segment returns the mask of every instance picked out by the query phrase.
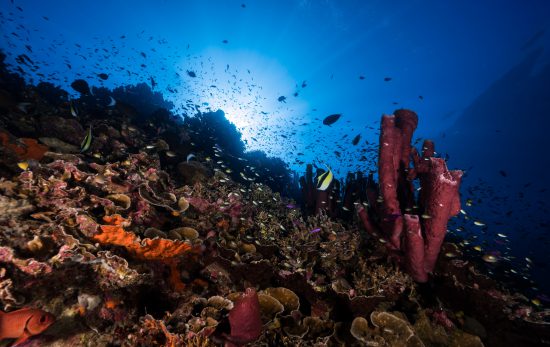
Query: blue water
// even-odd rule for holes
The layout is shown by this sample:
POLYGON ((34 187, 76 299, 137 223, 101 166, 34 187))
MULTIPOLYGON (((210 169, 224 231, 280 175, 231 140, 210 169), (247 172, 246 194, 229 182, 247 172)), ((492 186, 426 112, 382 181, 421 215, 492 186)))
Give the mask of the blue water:
POLYGON ((402 107, 416 111, 421 119, 414 138, 434 138, 438 153, 449 156, 448 167, 468 170, 461 189, 467 221, 463 215, 454 221, 453 227, 465 227, 454 234, 470 241, 465 250, 479 244, 486 251, 499 251, 506 259, 506 273, 525 277, 525 286, 550 293, 550 282, 546 277, 550 226, 548 193, 550 108, 550 1, 521 1, 304 1, 16 1, 0 0, 1 49, 8 55, 7 62, 17 67, 16 56, 25 53, 37 67, 21 66, 29 82, 49 81, 78 96, 69 86, 76 77, 86 79, 91 86, 115 87, 145 82, 174 104, 173 113, 192 117, 198 104, 201 111, 222 109, 242 133, 247 150, 259 149, 285 160, 293 170, 304 172, 306 162, 325 162, 340 178, 350 171, 375 170, 380 116, 402 107), (331 127, 322 125, 323 117, 339 112, 344 116, 331 127), (361 139, 356 147, 351 140, 360 133, 361 139), (474 226, 473 220, 481 220, 486 227, 474 226), (99 73, 109 74, 107 81, 97 77, 99 73), (471 206, 465 206, 466 199, 472 199, 471 206))

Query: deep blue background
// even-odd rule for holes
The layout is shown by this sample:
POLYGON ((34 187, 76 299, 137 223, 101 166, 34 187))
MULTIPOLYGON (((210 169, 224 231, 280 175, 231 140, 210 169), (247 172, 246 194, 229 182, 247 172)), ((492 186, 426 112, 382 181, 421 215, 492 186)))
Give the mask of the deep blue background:
POLYGON ((298 172, 305 169, 299 162, 322 161, 330 165, 340 178, 348 171, 371 169, 377 153, 364 143, 378 144, 378 121, 381 115, 402 107, 413 109, 421 116, 416 136, 434 138, 438 152, 449 154, 449 167, 467 169, 462 189, 464 200, 471 197, 473 205, 464 207, 471 219, 454 221, 466 229, 457 233, 471 240, 466 249, 481 244, 484 252, 498 249, 505 258, 502 262, 529 279, 533 278, 549 293, 550 285, 544 274, 548 262, 549 205, 548 198, 550 159, 549 153, 550 61, 550 1, 338 1, 334 0, 238 1, 1 1, 1 47, 8 55, 8 62, 15 65, 15 56, 25 52, 40 68, 26 76, 34 82, 45 80, 67 87, 76 78, 85 78, 91 85, 112 87, 140 82, 151 83, 176 105, 174 113, 193 115, 182 107, 187 103, 200 104, 202 110, 222 108, 241 131, 249 149, 260 149, 286 160, 298 172), (321 120, 331 113, 342 113, 344 117, 331 127, 323 126, 321 120), (352 146, 350 140, 358 134, 363 136, 358 146, 352 146), (472 225, 475 218, 487 223, 486 229, 472 225), (97 73, 109 73, 108 81, 99 80, 97 73), (357 161, 363 153, 372 161, 357 161), (507 234, 507 239, 498 238, 497 233, 507 234), (186 71, 196 72, 193 79, 186 71), (277 101, 283 95, 286 102, 277 101))

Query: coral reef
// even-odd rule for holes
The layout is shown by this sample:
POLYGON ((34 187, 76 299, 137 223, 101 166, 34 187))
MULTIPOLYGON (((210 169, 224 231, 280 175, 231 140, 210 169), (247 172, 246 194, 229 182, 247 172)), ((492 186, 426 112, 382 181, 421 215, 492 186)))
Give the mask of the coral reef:
MULTIPOLYGON (((351 175, 341 187, 335 182, 323 196, 313 186, 313 167, 309 167, 303 182, 305 211, 285 194, 293 182, 284 165, 259 153, 245 154, 237 136, 224 134, 223 113, 206 113, 182 121, 149 102, 167 105, 143 85, 129 89, 144 95, 140 100, 122 88, 112 93, 102 87, 74 101, 81 115, 73 119, 64 93, 52 86, 30 87, 6 71, 0 85, 14 99, 0 112, 1 136, 0 185, 0 308, 7 316, 27 307, 49 313, 56 319, 28 339, 28 345, 82 346, 356 346, 374 344, 381 346, 456 346, 541 345, 540 340, 550 340, 547 309, 530 305, 527 298, 500 289, 463 259, 443 258, 433 263, 443 241, 442 227, 457 208, 456 182, 447 186, 438 179, 459 180, 425 150, 421 158, 409 145, 412 125, 402 113, 383 121, 383 131, 401 162, 385 161, 380 177, 385 186, 378 195, 371 176, 351 175), (48 146, 47 151, 33 158, 17 149, 34 147, 34 142, 20 139, 39 139, 48 146), (74 151, 90 127, 94 138, 88 152, 74 151), (415 208, 410 180, 419 177, 422 190, 415 208), (99 101, 112 94, 117 100, 117 107, 103 107, 99 101), (33 102, 26 114, 12 106, 20 102, 33 102), (357 223, 351 210, 356 202, 369 204, 357 204, 362 223, 357 223), (47 125, 46 116, 72 121, 47 125), (414 169, 405 164, 409 152, 415 159, 414 169), (429 271, 434 281, 419 284, 429 271), (341 189, 344 194, 341 206, 337 201, 341 189), (20 161, 29 161, 28 167, 18 167, 20 161), (446 210, 436 203, 445 200, 446 210), (416 218, 421 213, 432 218, 416 218), (401 262, 388 262, 388 256, 401 262)), ((14 319, 13 333, 0 338, 18 339, 26 325, 14 319)))

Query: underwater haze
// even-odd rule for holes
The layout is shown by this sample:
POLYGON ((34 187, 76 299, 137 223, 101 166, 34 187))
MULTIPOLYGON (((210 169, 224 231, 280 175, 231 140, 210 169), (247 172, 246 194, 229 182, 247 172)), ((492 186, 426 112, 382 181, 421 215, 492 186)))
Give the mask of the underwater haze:
MULTIPOLYGON (((381 231, 413 210, 424 226, 437 218, 423 210, 422 194, 427 188, 417 161, 409 168, 411 153, 404 150, 407 165, 394 169, 405 177, 421 180, 410 184, 410 195, 421 202, 404 208, 405 193, 397 192, 401 210, 392 212, 384 188, 384 147, 391 131, 380 117, 395 114, 396 123, 409 121, 411 109, 418 117, 418 125, 410 141, 421 153, 424 139, 434 140, 436 152, 430 157, 439 159, 451 169, 464 171, 458 179, 461 205, 457 214, 447 213, 445 242, 439 258, 466 269, 471 265, 502 287, 519 292, 540 316, 550 317, 546 309, 550 304, 550 198, 550 135, 550 1, 472 1, 269 0, 50 1, 0 0, 0 50, 5 56, 6 76, 20 76, 1 79, 0 108, 4 113, 0 127, 2 145, 17 154, 0 171, 5 179, 37 167, 33 157, 24 157, 12 147, 34 137, 51 151, 57 147, 41 137, 60 138, 74 147, 70 152, 98 165, 124 161, 116 146, 100 148, 101 118, 123 134, 131 119, 140 136, 126 142, 122 154, 145 152, 158 159, 161 167, 177 182, 193 187, 197 175, 202 185, 225 171, 222 183, 237 181, 244 186, 234 192, 250 193, 253 185, 261 182, 273 189, 273 201, 280 199, 283 211, 297 209, 305 219, 320 215, 340 221, 345 229, 371 233, 360 206, 381 231), (74 122, 76 136, 64 140, 61 131, 30 130, 32 112, 54 114, 74 122), (31 88, 51 103, 51 112, 37 107, 31 88), (40 90, 40 82, 52 83, 40 90), (384 206, 380 213, 373 205, 384 206), (307 186, 310 179, 317 189, 307 186)), ((498 345, 489 332, 467 326, 457 307, 449 320, 488 345, 498 345)), ((228 230, 244 230, 241 208, 228 210, 228 230)), ((290 236, 295 221, 277 225, 278 233, 271 240, 290 236)), ((406 272, 418 283, 426 284, 427 274, 418 275, 410 263, 406 272)), ((396 148, 409 147, 405 130, 394 139, 396 148)), ((309 290, 299 294, 301 301, 308 300, 312 312, 318 309, 309 290)), ((391 237, 381 237, 375 232, 370 241, 391 245, 391 237)), ((308 237, 326 231, 313 223, 308 237)), ((224 335, 230 324, 226 322, 213 336, 224 335)), ((241 345, 232 334, 223 342, 241 345)), ((432 316, 448 330, 445 319, 432 316)), ((207 233, 195 224, 205 242, 207 233)), ((392 251, 408 252, 398 244, 392 251)), ((229 190, 222 193, 233 203, 229 190)), ((139 196, 155 193, 154 187, 139 196)), ((533 343, 519 339, 518 345, 533 343)), ((160 305, 167 311, 176 307, 160 305)), ((549 343, 541 337, 537 343, 549 343)))

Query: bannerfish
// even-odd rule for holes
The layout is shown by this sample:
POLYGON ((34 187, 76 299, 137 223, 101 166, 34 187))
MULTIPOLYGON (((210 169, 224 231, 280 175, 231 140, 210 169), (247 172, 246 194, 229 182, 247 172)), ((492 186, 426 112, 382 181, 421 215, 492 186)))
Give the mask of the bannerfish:
POLYGON ((84 138, 81 144, 81 151, 79 152, 83 153, 86 152, 90 148, 92 140, 92 129, 91 125, 90 125, 85 137, 84 138))
POLYGON ((329 126, 335 123, 342 115, 343 114, 333 114, 328 116, 323 120, 323 124, 329 126))
POLYGON ((75 106, 71 100, 70 102, 70 110, 71 114, 73 117, 77 117, 78 116, 78 112, 76 107, 75 106))
POLYGON ((51 314, 43 310, 30 308, 23 308, 9 313, 0 311, 0 340, 13 338, 18 339, 11 345, 15 346, 21 344, 32 336, 40 334, 44 331, 55 321, 55 317, 51 314))
POLYGON ((325 191, 330 185, 332 182, 334 177, 332 171, 327 166, 327 171, 320 175, 317 179, 317 184, 316 186, 317 190, 325 191))

